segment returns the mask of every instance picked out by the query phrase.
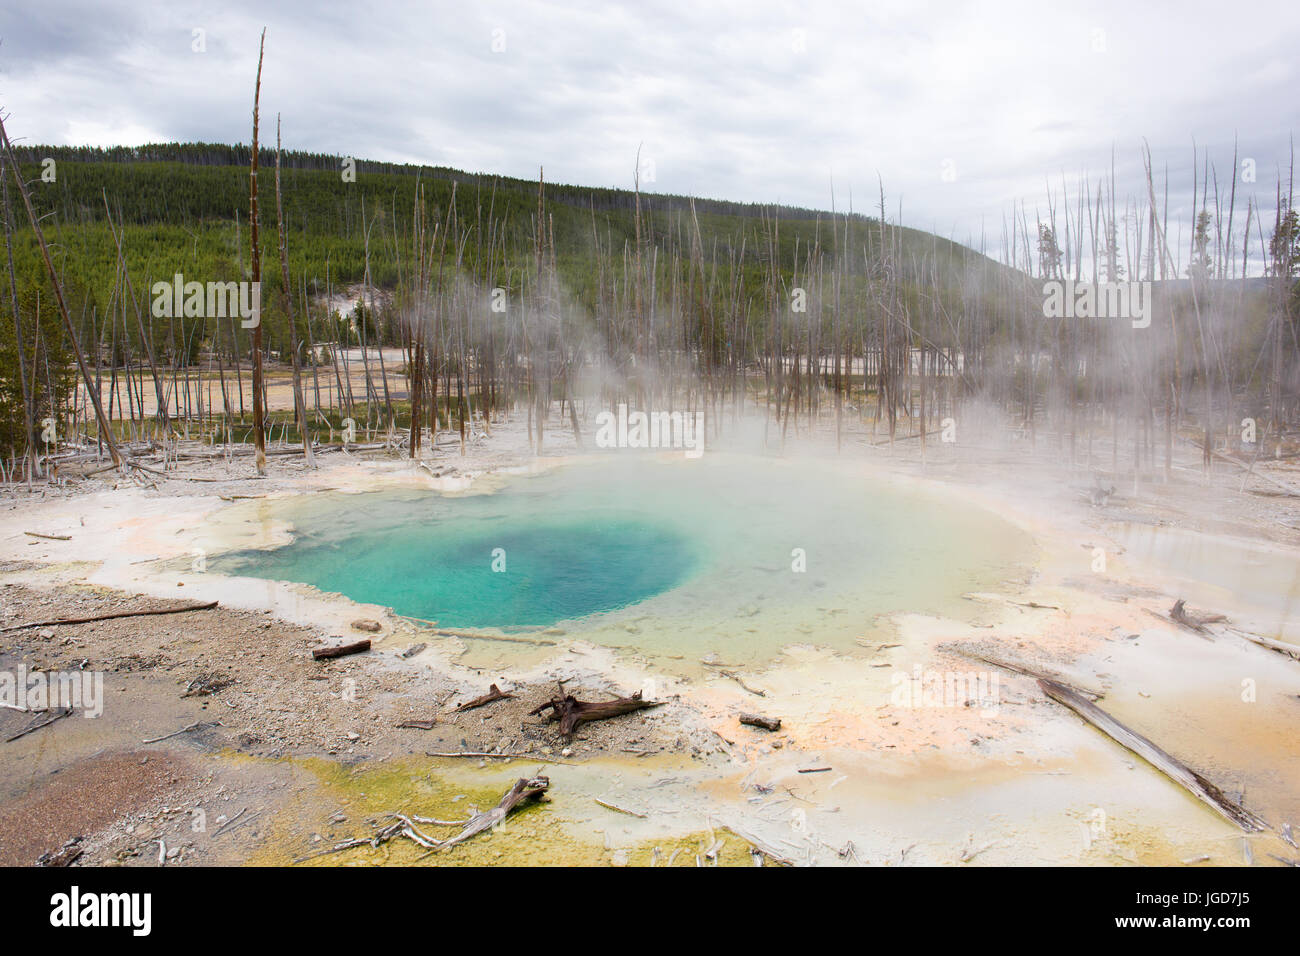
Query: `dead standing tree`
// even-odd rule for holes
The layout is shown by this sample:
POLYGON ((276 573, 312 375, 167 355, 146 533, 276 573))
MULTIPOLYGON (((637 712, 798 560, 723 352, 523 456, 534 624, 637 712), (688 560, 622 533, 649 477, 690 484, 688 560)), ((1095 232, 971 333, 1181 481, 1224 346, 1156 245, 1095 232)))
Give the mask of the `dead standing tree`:
MULTIPOLYGON (((264 51, 265 27, 261 36, 253 112, 253 127, 250 166, 251 281, 256 289, 260 283, 260 260, 258 190, 259 144, 258 137, 260 81, 264 51)), ((253 404, 256 470, 259 477, 266 474, 265 403, 262 361, 262 333, 259 297, 258 312, 254 317, 252 337, 253 387, 253 404)))
POLYGON ((275 180, 277 221, 282 281, 281 300, 290 331, 290 347, 292 356, 293 392, 295 411, 302 438, 305 460, 308 467, 314 467, 315 463, 304 398, 302 390, 299 357, 299 343, 289 290, 290 284, 281 185, 281 155, 280 120, 277 114, 277 146, 275 180))

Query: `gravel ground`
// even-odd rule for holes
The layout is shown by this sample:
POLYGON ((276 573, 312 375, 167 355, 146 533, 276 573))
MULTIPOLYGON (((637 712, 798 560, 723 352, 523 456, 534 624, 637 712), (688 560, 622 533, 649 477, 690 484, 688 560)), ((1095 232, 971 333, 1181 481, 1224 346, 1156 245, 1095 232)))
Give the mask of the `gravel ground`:
MULTIPOLYGON (((268 614, 218 609, 26 629, 0 634, 0 671, 102 672, 105 702, 102 716, 86 721, 78 713, 0 746, 4 782, 0 810, 0 864, 28 864, 74 837, 86 837, 83 863, 111 861, 140 836, 134 829, 149 819, 172 818, 179 836, 189 837, 176 813, 208 805, 219 786, 268 799, 262 781, 214 769, 200 758, 217 753, 273 758, 321 757, 348 764, 438 753, 522 753, 536 760, 582 761, 613 753, 688 753, 703 758, 721 745, 678 701, 613 720, 582 725, 571 741, 560 738, 555 724, 527 712, 556 693, 558 683, 517 686, 485 673, 479 681, 460 683, 400 655, 410 644, 401 639, 380 639, 369 652, 326 661, 313 661, 310 649, 332 642, 330 635, 274 620, 268 614), (515 696, 461 713, 455 707, 486 692, 493 681, 515 696), (116 823, 121 839, 104 839, 101 830, 116 823), (399 726, 412 721, 434 721, 430 729, 399 726)), ((0 586, 0 628, 22 623, 170 606, 176 604, 82 586, 41 587, 6 580, 0 586)), ((612 687, 593 674, 557 670, 566 690, 585 700, 629 692, 612 687)), ((0 709, 0 738, 7 738, 48 718, 0 709)), ((32 575, 31 567, 0 566, 0 575, 32 575)), ((358 629, 347 642, 368 633, 358 629)))

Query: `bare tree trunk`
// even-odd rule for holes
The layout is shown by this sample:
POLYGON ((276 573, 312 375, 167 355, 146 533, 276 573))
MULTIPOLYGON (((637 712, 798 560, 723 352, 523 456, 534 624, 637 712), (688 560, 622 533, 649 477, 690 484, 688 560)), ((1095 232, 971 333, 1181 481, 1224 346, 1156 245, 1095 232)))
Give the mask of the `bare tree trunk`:
MULTIPOLYGON (((260 261, 258 187, 259 144, 258 133, 260 90, 260 80, 264 50, 265 28, 261 36, 253 113, 253 125, 250 178, 251 281, 256 285, 260 283, 260 261)), ((259 476, 266 475, 266 447, 262 357, 262 333, 260 310, 255 319, 252 336, 254 434, 256 471, 259 476)))
POLYGON ((277 113, 277 145, 275 178, 277 222, 281 268, 283 310, 290 328, 290 346, 292 358, 293 392, 296 416, 301 433, 305 460, 308 467, 315 466, 302 387, 298 350, 299 344, 295 320, 289 291, 290 281, 287 253, 287 241, 284 222, 281 183, 281 154, 280 119, 277 113))

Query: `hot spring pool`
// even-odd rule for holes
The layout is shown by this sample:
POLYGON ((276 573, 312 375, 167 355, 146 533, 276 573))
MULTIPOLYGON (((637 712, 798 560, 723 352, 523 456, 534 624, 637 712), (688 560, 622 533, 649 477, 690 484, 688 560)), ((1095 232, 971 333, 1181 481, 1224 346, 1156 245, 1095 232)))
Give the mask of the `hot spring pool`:
POLYGON ((963 592, 1002 589, 1009 580, 1022 581, 1034 549, 1026 534, 987 512, 932 495, 810 464, 713 455, 694 461, 643 458, 586 460, 537 475, 494 479, 491 491, 452 495, 424 492, 329 493, 259 505, 293 526, 293 542, 277 549, 235 552, 212 562, 212 571, 302 583, 452 628, 520 630, 557 627, 591 641, 657 655, 699 657, 712 651, 728 661, 772 657, 791 642, 850 648, 886 614, 906 611, 962 617, 974 611, 963 592))

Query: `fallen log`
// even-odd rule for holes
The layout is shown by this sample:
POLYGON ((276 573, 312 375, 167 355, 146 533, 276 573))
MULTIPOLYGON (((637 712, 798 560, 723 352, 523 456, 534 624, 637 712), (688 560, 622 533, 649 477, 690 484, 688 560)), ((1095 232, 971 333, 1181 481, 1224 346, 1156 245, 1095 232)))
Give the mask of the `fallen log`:
POLYGON ((60 541, 68 541, 72 540, 70 535, 52 535, 33 532, 25 530, 24 534, 31 537, 40 539, 60 541))
POLYGON ((781 727, 781 718, 771 718, 756 714, 748 713, 742 713, 739 717, 739 722, 742 724, 761 728, 770 731, 778 731, 781 727))
POLYGON ((213 601, 164 608, 117 612, 83 617, 54 619, 15 625, 0 629, 0 633, 35 628, 79 624, 139 616, 162 615, 212 609, 218 606, 218 601, 213 601))
POLYGON ((1267 823, 1245 808, 1231 802, 1219 788, 1147 739, 1129 728, 1073 690, 1057 682, 1041 679, 1037 682, 1040 688, 1048 697, 1072 710, 1087 722, 1142 758, 1210 807, 1247 832, 1257 832, 1267 829, 1267 823))
POLYGON ((436 725, 436 720, 432 719, 409 719, 396 724, 398 728, 429 730, 433 729, 436 725))
POLYGON ((1228 619, 1224 614, 1196 615, 1190 614, 1186 609, 1184 600, 1178 599, 1167 616, 1148 609, 1147 613, 1163 621, 1170 621, 1210 641, 1217 633, 1206 625, 1220 623, 1224 629, 1237 635, 1248 641, 1300 661, 1300 647, 1243 630, 1228 623, 1228 619))
POLYGON ((362 639, 362 640, 349 644, 317 648, 312 650, 312 656, 315 661, 331 659, 368 651, 371 645, 370 639, 362 639))
POLYGON ((489 692, 466 702, 456 707, 455 711, 460 712, 478 708, 499 700, 515 698, 515 694, 501 691, 496 683, 491 683, 489 692))
POLYGON ((559 722, 561 736, 570 737, 581 723, 611 718, 643 709, 662 706, 663 701, 646 701, 642 699, 642 693, 638 691, 631 696, 603 702, 590 702, 577 700, 571 693, 561 698, 553 698, 530 711, 530 716, 538 715, 550 709, 549 720, 559 722))
POLYGON ((1061 678, 1015 662, 990 657, 969 651, 959 646, 941 645, 940 650, 952 652, 972 660, 977 661, 1037 680, 1049 680, 1062 685, 1094 701, 1104 698, 1104 693, 1068 683, 1061 678))

